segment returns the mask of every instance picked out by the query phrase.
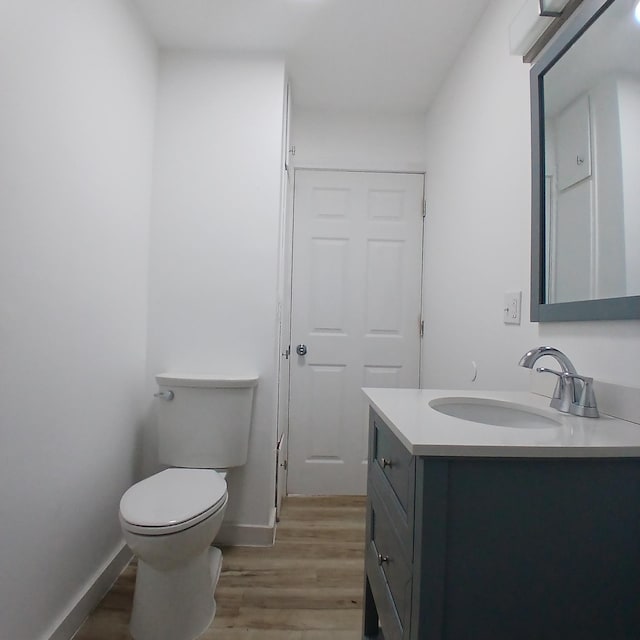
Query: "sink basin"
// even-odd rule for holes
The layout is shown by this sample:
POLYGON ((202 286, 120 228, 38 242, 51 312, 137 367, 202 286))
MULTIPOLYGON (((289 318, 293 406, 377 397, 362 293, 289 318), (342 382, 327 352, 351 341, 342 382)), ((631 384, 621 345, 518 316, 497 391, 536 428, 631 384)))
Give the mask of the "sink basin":
POLYGON ((473 422, 497 426, 520 428, 558 428, 562 423, 535 409, 519 404, 490 399, 467 397, 446 397, 444 398, 437 398, 428 402, 431 408, 446 415, 473 422))

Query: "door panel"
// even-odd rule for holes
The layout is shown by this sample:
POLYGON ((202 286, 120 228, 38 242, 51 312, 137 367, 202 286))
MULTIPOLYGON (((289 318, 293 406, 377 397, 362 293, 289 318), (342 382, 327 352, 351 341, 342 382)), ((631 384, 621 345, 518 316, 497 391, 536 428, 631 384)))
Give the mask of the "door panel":
POLYGON ((423 183, 422 175, 297 170, 295 177, 292 305, 292 342, 288 493, 308 494, 364 494, 366 490, 367 406, 360 389, 364 386, 417 387, 419 383, 423 183), (301 356, 294 352, 297 343, 307 346, 307 355, 301 356))

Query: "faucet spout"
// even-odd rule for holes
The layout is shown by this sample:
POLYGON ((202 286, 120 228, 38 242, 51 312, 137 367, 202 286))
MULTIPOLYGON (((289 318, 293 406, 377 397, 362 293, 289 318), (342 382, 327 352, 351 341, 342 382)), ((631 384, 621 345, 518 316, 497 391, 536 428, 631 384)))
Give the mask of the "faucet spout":
POLYGON ((559 364, 563 373, 578 374, 574 366, 568 357, 562 351, 550 346, 541 346, 527 352, 519 361, 519 365, 527 368, 532 369, 536 361, 543 356, 552 356, 559 364))

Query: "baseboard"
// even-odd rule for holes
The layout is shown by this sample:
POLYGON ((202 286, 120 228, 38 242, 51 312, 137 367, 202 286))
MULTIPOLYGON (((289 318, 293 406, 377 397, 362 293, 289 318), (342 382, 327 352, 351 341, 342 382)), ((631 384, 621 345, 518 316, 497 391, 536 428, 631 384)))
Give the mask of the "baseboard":
POLYGON ((232 522, 224 522, 214 544, 218 544, 229 546, 252 546, 265 547, 274 545, 276 524, 276 511, 274 506, 271 511, 268 525, 249 525, 232 522))
POLYGON ((89 614, 94 610, 132 558, 131 550, 122 542, 117 547, 112 555, 93 575, 87 582, 76 602, 63 614, 53 626, 53 630, 44 637, 50 640, 68 640, 73 637, 89 614))

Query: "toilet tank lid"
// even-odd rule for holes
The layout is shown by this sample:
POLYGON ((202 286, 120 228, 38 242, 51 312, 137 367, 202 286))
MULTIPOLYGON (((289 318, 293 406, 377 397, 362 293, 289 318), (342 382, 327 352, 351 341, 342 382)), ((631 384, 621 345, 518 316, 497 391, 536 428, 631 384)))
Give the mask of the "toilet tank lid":
POLYGON ((177 387, 182 387, 239 388, 252 387, 257 385, 258 381, 258 375, 250 375, 236 376, 216 374, 199 374, 177 373, 163 373, 155 375, 156 381, 159 385, 169 385, 177 387))

